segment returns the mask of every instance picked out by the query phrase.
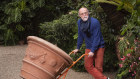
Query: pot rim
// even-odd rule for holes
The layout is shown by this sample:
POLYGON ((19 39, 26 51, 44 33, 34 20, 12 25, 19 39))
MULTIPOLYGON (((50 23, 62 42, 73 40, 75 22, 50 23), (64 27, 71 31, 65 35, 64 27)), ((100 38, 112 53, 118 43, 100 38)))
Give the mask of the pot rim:
POLYGON ((65 52, 61 49, 55 45, 43 39, 36 36, 28 36, 27 39, 28 43, 30 41, 34 41, 40 43, 45 46, 48 47, 55 52, 59 53, 57 54, 63 57, 69 64, 72 64, 73 62, 72 58, 65 52))

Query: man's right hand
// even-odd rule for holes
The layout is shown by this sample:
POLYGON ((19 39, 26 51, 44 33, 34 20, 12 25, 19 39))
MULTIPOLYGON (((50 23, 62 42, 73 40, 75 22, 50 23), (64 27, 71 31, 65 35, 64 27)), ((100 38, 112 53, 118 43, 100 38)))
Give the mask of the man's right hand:
POLYGON ((73 50, 74 54, 76 54, 79 50, 80 49, 77 49, 73 50))

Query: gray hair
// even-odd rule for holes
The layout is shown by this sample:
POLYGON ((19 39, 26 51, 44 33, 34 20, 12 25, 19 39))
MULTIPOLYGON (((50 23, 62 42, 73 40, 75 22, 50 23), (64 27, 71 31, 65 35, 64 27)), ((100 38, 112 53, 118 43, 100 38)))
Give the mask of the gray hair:
POLYGON ((89 10, 85 7, 83 7, 79 9, 78 14, 79 16, 79 11, 83 8, 85 8, 88 12, 89 15, 89 10))

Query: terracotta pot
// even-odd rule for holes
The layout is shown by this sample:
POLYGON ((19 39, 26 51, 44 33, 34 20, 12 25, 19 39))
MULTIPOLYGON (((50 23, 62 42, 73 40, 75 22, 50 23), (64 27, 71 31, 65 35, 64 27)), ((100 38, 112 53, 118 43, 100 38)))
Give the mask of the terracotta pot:
POLYGON ((28 45, 26 51, 25 57, 24 57, 22 66, 21 70, 21 74, 20 76, 26 79, 56 79, 57 76, 65 69, 66 69, 66 67, 70 66, 73 62, 72 58, 62 50, 56 46, 38 37, 34 36, 29 36, 27 37, 28 45))

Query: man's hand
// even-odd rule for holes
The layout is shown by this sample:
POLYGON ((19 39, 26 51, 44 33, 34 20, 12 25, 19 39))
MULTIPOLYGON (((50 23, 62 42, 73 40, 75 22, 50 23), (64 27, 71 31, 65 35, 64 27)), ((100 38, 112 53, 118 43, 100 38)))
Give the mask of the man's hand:
POLYGON ((93 57, 94 55, 94 53, 93 52, 89 52, 88 55, 88 57, 93 57))
POLYGON ((73 50, 74 54, 76 54, 79 50, 80 49, 77 49, 73 50))

